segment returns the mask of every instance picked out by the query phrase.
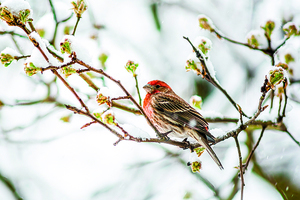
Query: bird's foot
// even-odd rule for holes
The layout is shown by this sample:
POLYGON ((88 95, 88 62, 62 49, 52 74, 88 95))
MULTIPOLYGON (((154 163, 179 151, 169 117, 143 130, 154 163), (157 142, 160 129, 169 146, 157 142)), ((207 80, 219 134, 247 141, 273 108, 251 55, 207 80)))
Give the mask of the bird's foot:
POLYGON ((182 142, 185 143, 186 146, 182 149, 191 149, 192 153, 194 148, 191 146, 191 145, 189 141, 188 142, 186 137, 182 142))
POLYGON ((166 140, 170 140, 170 137, 169 139, 168 134, 172 132, 172 130, 164 133, 160 133, 159 137, 162 139, 166 140))

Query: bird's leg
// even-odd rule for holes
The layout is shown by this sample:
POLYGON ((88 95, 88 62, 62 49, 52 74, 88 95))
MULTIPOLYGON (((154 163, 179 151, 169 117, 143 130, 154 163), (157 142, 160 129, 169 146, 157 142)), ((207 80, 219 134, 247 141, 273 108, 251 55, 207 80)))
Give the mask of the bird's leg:
POLYGON ((181 142, 185 143, 186 146, 182 149, 191 149, 192 153, 193 152, 193 148, 190 143, 190 142, 186 140, 189 138, 186 138, 181 142))
POLYGON ((166 140, 169 140, 170 138, 169 139, 168 134, 172 132, 174 130, 169 130, 171 131, 168 131, 164 133, 160 133, 160 137, 166 140))

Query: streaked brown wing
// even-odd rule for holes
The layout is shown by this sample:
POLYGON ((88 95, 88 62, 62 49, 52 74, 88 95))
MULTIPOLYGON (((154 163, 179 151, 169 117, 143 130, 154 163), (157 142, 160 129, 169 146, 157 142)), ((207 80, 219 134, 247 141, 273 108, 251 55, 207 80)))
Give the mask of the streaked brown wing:
POLYGON ((178 96, 174 97, 174 95, 170 94, 165 94, 161 95, 159 93, 155 95, 155 99, 157 103, 153 106, 155 107, 168 117, 172 119, 174 121, 190 128, 198 131, 204 134, 213 139, 215 138, 213 135, 208 132, 208 124, 200 113, 199 113, 186 102, 178 96))

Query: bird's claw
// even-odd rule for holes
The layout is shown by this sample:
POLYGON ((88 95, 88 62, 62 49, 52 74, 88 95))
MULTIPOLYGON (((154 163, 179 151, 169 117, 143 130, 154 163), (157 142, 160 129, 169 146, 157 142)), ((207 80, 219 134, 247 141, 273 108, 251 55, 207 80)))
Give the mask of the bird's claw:
POLYGON ((172 130, 165 133, 160 133, 160 135, 158 135, 160 139, 166 140, 170 140, 170 137, 169 139, 168 134, 172 132, 172 131, 172 130))
POLYGON ((186 137, 182 142, 185 143, 186 146, 182 149, 191 149, 192 153, 193 152, 193 148, 190 143, 189 140, 188 142, 186 137))

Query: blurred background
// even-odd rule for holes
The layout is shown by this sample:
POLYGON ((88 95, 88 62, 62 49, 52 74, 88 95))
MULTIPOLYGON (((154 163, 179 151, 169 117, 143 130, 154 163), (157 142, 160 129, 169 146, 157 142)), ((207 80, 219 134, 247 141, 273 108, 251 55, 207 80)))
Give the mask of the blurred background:
MULTIPOLYGON (((230 138, 213 146, 225 169, 221 171, 206 152, 201 156, 202 166, 200 173, 193 173, 186 163, 195 160, 195 154, 170 145, 141 143, 122 141, 116 146, 112 145, 119 139, 96 123, 84 129, 79 129, 90 121, 87 117, 76 115, 64 108, 64 104, 81 107, 71 92, 49 71, 29 77, 24 73, 24 59, 13 63, 7 67, 0 65, 0 199, 11 200, 17 199, 40 200, 68 199, 73 200, 122 199, 138 200, 143 199, 240 199, 240 181, 237 175, 239 162, 234 139, 230 138)), ((78 48, 82 60, 97 68, 104 68, 109 75, 121 81, 131 94, 138 100, 134 77, 123 68, 129 59, 139 64, 137 75, 140 88, 150 80, 159 79, 168 83, 178 95, 188 101, 192 95, 202 96, 203 103, 201 112, 204 117, 226 117, 239 119, 239 114, 225 96, 210 84, 192 72, 186 72, 185 66, 192 49, 183 36, 189 37, 193 42, 197 36, 205 36, 213 42, 210 58, 216 72, 216 77, 225 90, 242 108, 247 115, 252 116, 256 111, 261 94, 260 89, 269 70, 273 68, 270 57, 260 52, 218 38, 208 31, 200 29, 197 18, 198 14, 205 14, 224 35, 238 41, 247 42, 246 35, 253 30, 258 30, 269 20, 275 21, 275 28, 271 37, 275 49, 283 40, 284 34, 281 27, 287 22, 292 21, 300 26, 300 2, 296 0, 246 0, 242 1, 228 0, 113 0, 86 0, 88 9, 82 16, 75 35, 80 44, 78 48), (102 55, 109 56, 103 65, 98 58, 102 55)), ((300 147, 287 133, 269 128, 265 133, 244 176, 245 180, 245 188, 244 199, 300 199, 300 147)), ((59 45, 65 34, 71 34, 77 18, 72 12, 72 6, 69 0, 28 0, 32 10, 33 24, 41 36, 52 44, 59 50, 59 45), (56 19, 52 16, 55 9, 56 19)), ((285 54, 290 53, 295 60, 289 64, 294 73, 288 77, 293 80, 287 88, 288 100, 284 122, 289 132, 299 141, 300 137, 299 119, 300 107, 300 95, 299 38, 293 37, 276 53, 276 63, 281 61, 285 54)), ((21 30, 0 20, 0 50, 10 47, 23 55, 30 55, 34 47, 21 30), (10 30, 22 36, 8 34, 10 30)), ((133 135, 148 135, 155 137, 154 132, 143 117, 116 108, 112 108, 119 123, 133 135)), ((74 74, 66 78, 93 112, 100 109, 95 99, 97 93, 86 84, 78 75, 74 74)), ((260 134, 262 127, 252 127, 240 133, 239 138, 243 159, 245 160, 260 134)), ((125 95, 112 81, 96 75, 93 80, 99 88, 107 87, 110 95, 116 97, 125 95)), ((279 98, 275 96, 272 109, 267 108, 257 119, 276 121, 279 103, 279 98)), ((237 127, 237 123, 210 123, 210 129, 215 129, 215 136, 220 136, 237 127)), ((134 107, 127 99, 119 102, 134 107)), ((145 97, 145 93, 141 88, 141 96, 145 97)), ((265 104, 270 105, 270 97, 265 104)))

